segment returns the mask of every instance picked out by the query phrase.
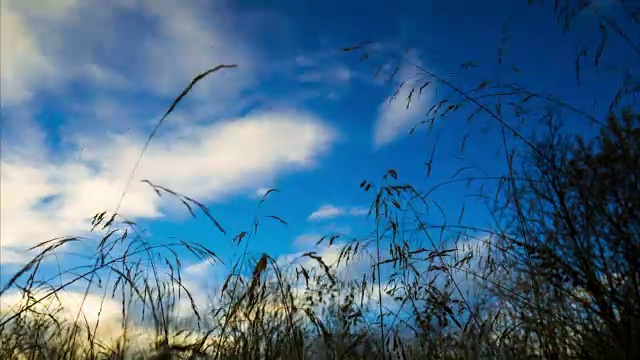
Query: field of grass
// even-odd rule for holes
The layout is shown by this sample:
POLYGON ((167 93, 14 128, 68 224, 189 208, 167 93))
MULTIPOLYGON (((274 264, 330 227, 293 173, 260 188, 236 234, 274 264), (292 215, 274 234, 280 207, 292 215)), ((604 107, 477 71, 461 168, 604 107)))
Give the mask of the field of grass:
MULTIPOLYGON (((201 261, 219 262, 216 254, 204 245, 178 240, 167 242, 150 241, 141 228, 114 212, 95 215, 92 232, 98 239, 87 262, 57 274, 42 273, 42 263, 55 261, 55 253, 83 241, 80 237, 46 240, 32 250, 38 254, 22 269, 8 277, 0 292, 0 359, 529 359, 640 359, 640 137, 640 119, 636 100, 639 83, 637 77, 624 81, 605 118, 582 112, 568 103, 510 84, 483 80, 475 89, 460 89, 453 81, 415 65, 424 80, 413 85, 412 95, 430 82, 450 90, 448 97, 431 109, 425 127, 452 117, 477 117, 504 133, 504 143, 500 145, 509 168, 500 176, 465 176, 464 171, 447 182, 424 188, 402 182, 402 175, 392 168, 377 180, 364 180, 359 188, 371 196, 369 235, 348 239, 332 235, 319 240, 319 249, 333 249, 338 261, 328 261, 318 250, 287 262, 266 253, 255 256, 246 252, 235 261, 221 286, 209 292, 207 304, 200 304, 183 278, 184 267, 176 252, 187 251, 201 261), (433 221, 437 208, 429 194, 454 182, 488 184, 476 194, 496 221, 494 227, 482 228, 463 222, 464 206, 458 219, 433 221), (562 121, 585 121, 601 130, 593 139, 569 132, 562 121), (544 131, 533 138, 513 125, 526 120, 541 123, 544 131), (356 276, 345 276, 354 263, 367 270, 356 276)), ((179 198, 185 211, 211 222, 223 234, 224 228, 203 203, 148 180, 146 184, 160 195, 179 198)), ((144 148, 197 81, 234 66, 222 65, 198 76, 175 100, 150 135, 144 148)), ((256 219, 253 227, 229 238, 241 248, 261 234, 256 219)), ((369 59, 380 56, 363 44, 344 50, 369 59)), ((597 64, 603 47, 596 42, 591 53, 597 64)), ((556 14, 562 23, 565 9, 560 7, 556 14)), ((271 190, 259 202, 269 201, 271 190)))

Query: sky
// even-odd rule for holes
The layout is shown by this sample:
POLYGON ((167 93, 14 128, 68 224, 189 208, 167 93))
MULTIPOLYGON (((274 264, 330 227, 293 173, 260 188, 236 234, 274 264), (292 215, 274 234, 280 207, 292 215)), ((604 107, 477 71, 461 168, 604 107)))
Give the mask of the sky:
MULTIPOLYGON (((480 132, 490 121, 470 125, 457 118, 436 125, 432 133, 421 129, 409 137, 409 131, 445 93, 431 86, 407 108, 403 101, 388 102, 400 80, 416 75, 415 68, 403 64, 396 79, 374 78, 375 63, 359 62, 359 54, 340 50, 363 41, 374 41, 375 49, 401 53, 413 63, 445 76, 465 88, 485 79, 509 76, 539 92, 556 94, 584 109, 594 98, 610 98, 617 78, 605 72, 585 77, 581 93, 576 92, 575 55, 581 44, 598 37, 597 19, 586 14, 577 20, 578 33, 563 37, 549 7, 528 6, 526 1, 352 1, 296 2, 284 1, 6 0, 2 2, 1 35, 2 134, 0 270, 10 274, 31 258, 26 248, 53 237, 87 235, 93 214, 118 208, 120 214, 142 225, 150 242, 179 237, 207 245, 225 261, 234 258, 241 249, 230 242, 231 236, 250 228, 260 200, 267 190, 276 187, 260 210, 260 231, 250 244, 250 251, 284 258, 313 249, 316 239, 330 231, 356 237, 370 233, 373 223, 367 215, 372 196, 358 187, 364 179, 377 182, 389 168, 397 169, 401 182, 410 182, 424 189, 451 178, 461 167, 472 167, 468 174, 503 175, 505 165, 499 149, 500 134, 495 128, 480 132), (196 75, 219 64, 237 64, 237 68, 220 70, 199 82, 164 123, 142 157, 130 184, 126 184, 151 130, 174 99, 196 75), (158 197, 144 179, 205 203, 228 234, 224 237, 201 213, 194 220, 180 203, 169 196, 158 197), (505 74, 495 63, 506 23, 510 26, 504 61, 523 69, 523 75, 505 74), (463 71, 459 64, 478 59, 483 66, 463 71), (436 148, 431 176, 425 166, 436 148), (288 222, 286 226, 265 215, 274 215, 288 222), (464 141, 467 150, 461 159, 460 149, 464 141)), ((466 184, 448 186, 434 194, 448 218, 457 219, 464 202, 467 222, 480 225, 491 222, 485 208, 466 198, 466 184)), ((185 253, 183 262, 190 266, 194 282, 213 279, 217 268, 200 263, 185 253)), ((591 131, 581 118, 568 123, 578 131, 591 131)), ((78 258, 63 254, 57 263, 72 265, 78 258)), ((610 1, 599 1, 604 10, 619 11, 610 1)), ((392 71, 388 59, 381 57, 382 73, 392 71)), ((626 51, 622 43, 608 45, 613 53, 626 51)), ((608 55, 604 60, 637 61, 631 58, 608 55)))

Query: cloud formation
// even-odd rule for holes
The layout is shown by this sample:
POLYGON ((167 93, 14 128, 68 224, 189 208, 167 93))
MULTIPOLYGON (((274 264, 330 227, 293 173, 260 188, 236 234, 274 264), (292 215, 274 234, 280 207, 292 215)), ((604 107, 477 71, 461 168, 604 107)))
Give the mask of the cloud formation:
MULTIPOLYGON (((121 214, 128 218, 156 218, 162 216, 166 204, 141 180, 146 179, 202 201, 216 201, 270 181, 286 171, 307 168, 314 165, 318 157, 328 150, 334 139, 334 130, 312 115, 301 112, 285 111, 250 115, 246 117, 207 125, 186 125, 173 129, 172 134, 157 138, 145 154, 120 210, 121 214)), ((53 237, 79 235, 89 228, 87 223, 95 213, 114 210, 134 162, 139 155, 146 134, 130 132, 98 137, 83 137, 78 135, 74 140, 76 146, 66 154, 43 153, 37 149, 30 153, 13 153, 9 148, 2 158, 1 221, 2 247, 23 248, 53 237)))
POLYGON ((418 56, 410 52, 408 56, 411 61, 411 64, 405 64, 401 66, 394 78, 395 79, 394 93, 384 100, 378 107, 378 114, 374 126, 373 143, 375 150, 389 144, 404 134, 408 134, 409 130, 425 117, 429 108, 432 103, 434 94, 431 87, 426 87, 420 95, 417 89, 412 95, 410 103, 408 100, 413 88, 422 86, 422 82, 416 82, 420 77, 416 75, 416 70, 413 64, 420 65, 418 56), (397 93, 395 92, 400 87, 397 93))
POLYGON ((1 76, 3 105, 20 105, 30 100, 42 90, 61 92, 71 83, 91 83, 95 90, 143 91, 148 94, 171 97, 195 75, 220 63, 242 63, 242 70, 218 74, 225 84, 208 82, 201 84, 197 93, 193 95, 202 101, 215 95, 220 105, 237 95, 254 81, 251 71, 255 54, 237 37, 231 26, 232 15, 220 4, 215 4, 215 11, 202 12, 195 4, 175 0, 133 1, 118 0, 105 2, 97 0, 77 1, 6 0, 2 2, 1 21, 1 76), (213 14, 213 19, 204 14, 213 14))
MULTIPOLYGON (((87 324, 92 331, 97 326, 96 337, 102 341, 114 340, 122 334, 121 323, 121 303, 116 299, 106 296, 90 293, 86 297, 82 291, 62 291, 45 299, 32 308, 37 312, 51 314, 59 320, 63 320, 70 323, 74 323, 80 312, 79 322, 83 325, 87 324)), ((28 298, 16 291, 3 294, 0 304, 0 312, 4 314, 12 313, 24 307, 28 298)), ((39 300, 47 291, 37 291, 32 295, 39 300)))
POLYGON ((13 104, 25 101, 31 97, 33 92, 33 87, 38 86, 52 78, 57 72, 50 60, 39 47, 38 40, 27 23, 26 19, 16 10, 14 1, 2 2, 0 14, 0 82, 2 97, 2 105, 13 104))
POLYGON ((1 263, 24 263, 23 249, 53 237, 81 235, 87 231, 90 218, 97 212, 114 210, 155 117, 196 74, 220 63, 240 63, 239 69, 217 73, 198 84, 175 114, 171 115, 145 154, 120 209, 121 214, 129 218, 162 218, 172 206, 139 180, 146 179, 204 202, 217 201, 271 182, 287 172, 311 168, 335 141, 336 131, 315 115, 303 111, 276 107, 266 112, 239 113, 234 104, 256 80, 253 63, 259 48, 238 38, 232 29, 236 14, 230 14, 223 4, 186 3, 178 0, 51 1, 29 0, 8 0, 2 2, 1 78, 3 115, 9 119, 3 138, 1 205, 1 263), (51 120, 41 118, 42 104, 39 97, 44 92, 59 100, 61 121, 51 128, 36 125, 51 120))
POLYGON ((254 198, 261 198, 265 196, 270 189, 271 188, 262 187, 260 187, 255 190, 251 197, 254 198))
POLYGON ((312 221, 316 221, 334 218, 342 216, 360 216, 368 214, 369 209, 361 207, 349 207, 337 206, 329 204, 325 204, 313 212, 308 216, 307 220, 312 221))

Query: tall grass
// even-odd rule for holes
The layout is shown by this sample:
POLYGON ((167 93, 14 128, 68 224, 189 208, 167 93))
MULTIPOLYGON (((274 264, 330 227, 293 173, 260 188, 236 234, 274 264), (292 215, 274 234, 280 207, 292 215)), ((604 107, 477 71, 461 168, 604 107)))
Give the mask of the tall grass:
MULTIPOLYGON (((500 133, 500 153, 507 167, 503 174, 467 175, 469 168, 462 168, 448 180, 427 187, 403 183, 401 173, 391 168, 379 181, 364 180, 359 188, 371 195, 370 217, 375 225, 369 235, 346 240, 335 234, 318 240, 318 245, 337 249, 338 261, 330 263, 317 252, 307 252, 289 263, 265 253, 254 256, 248 252, 249 242, 259 236, 260 207, 277 190, 271 189, 260 202, 250 228, 230 238, 243 250, 219 290, 210 294, 209 304, 202 307, 185 284, 179 251, 187 251, 201 261, 219 262, 215 252, 201 244, 179 240, 162 243, 147 238, 135 223, 114 214, 96 214, 91 231, 99 236, 88 264, 48 277, 39 270, 61 249, 80 242, 80 238, 51 239, 32 248, 40 253, 10 279, 0 293, 1 300, 20 298, 0 319, 0 359, 175 359, 410 359, 639 358, 640 278, 637 255, 640 248, 640 188, 638 184, 640 125, 635 98, 639 86, 632 69, 613 98, 608 117, 602 119, 548 94, 536 93, 519 84, 484 80, 470 90, 401 56, 376 52, 363 43, 344 50, 357 53, 362 61, 380 61, 415 70, 415 76, 399 85, 410 87, 407 105, 429 85, 446 90, 419 126, 444 126, 444 120, 487 123, 500 133), (464 221, 465 206, 452 222, 432 195, 465 182, 495 221, 486 229, 464 221), (561 120, 590 122, 599 128, 600 135, 590 139, 568 133, 561 120), (119 325, 114 329, 101 322, 108 299, 119 301, 119 325), (70 309, 65 293, 79 284, 85 285, 79 307, 70 309), (546 130, 534 138, 519 125, 527 121, 543 122, 546 130), (101 294, 96 317, 83 310, 92 292, 101 294), (357 263, 368 270, 353 277, 344 271, 357 263), (190 313, 181 313, 186 303, 190 313)), ((224 236, 224 227, 204 204, 150 180, 144 180, 159 196, 176 196, 193 216, 202 215, 224 236)), ((565 1, 554 8, 560 23, 568 30, 575 14, 595 9, 590 5, 565 1)), ((621 37, 633 52, 638 49, 622 27, 596 10, 606 30, 621 37)), ((227 66, 220 66, 196 77, 169 108, 147 141, 136 167, 159 126, 198 80, 227 66)), ((602 63, 603 44, 597 43, 591 51, 596 66, 602 63)), ((583 51, 578 56, 576 76, 584 72, 583 51)), ((432 155, 425 168, 429 177, 434 164, 432 155)), ((461 157, 469 135, 462 136, 461 157)), ((287 223, 275 215, 271 220, 287 223)))

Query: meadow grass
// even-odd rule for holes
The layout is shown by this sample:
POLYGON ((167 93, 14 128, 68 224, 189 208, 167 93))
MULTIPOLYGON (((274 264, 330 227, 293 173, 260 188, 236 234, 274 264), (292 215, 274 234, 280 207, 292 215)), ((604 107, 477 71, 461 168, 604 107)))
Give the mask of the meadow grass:
MULTIPOLYGON (((213 250, 196 242, 150 240, 137 225, 114 212, 95 214, 91 231, 98 239, 87 264, 55 274, 42 274, 41 267, 59 252, 84 240, 78 236, 44 241, 32 249, 38 255, 6 282, 0 293, 4 305, 0 320, 0 359, 527 359, 532 358, 569 359, 640 358, 640 263, 640 184, 640 122, 635 101, 638 79, 625 80, 612 102, 608 116, 603 119, 546 94, 537 93, 517 84, 483 80, 470 90, 403 57, 375 52, 367 42, 344 49, 365 61, 394 61, 415 71, 414 81, 399 84, 410 89, 406 106, 429 85, 446 89, 419 126, 430 129, 446 120, 459 127, 461 121, 481 121, 499 131, 503 142, 498 145, 507 170, 502 174, 469 175, 461 168, 451 179, 429 186, 407 184, 397 170, 389 169, 379 181, 364 180, 359 187, 372 196, 369 216, 374 226, 368 235, 349 239, 333 234, 318 240, 318 246, 334 250, 338 260, 329 262, 320 252, 306 252, 291 261, 247 252, 249 242, 260 235, 257 212, 249 229, 229 237, 243 250, 219 289, 212 290, 204 307, 184 280, 184 267, 178 253, 186 251, 200 261, 220 262, 213 250), (488 228, 465 222, 463 205, 457 220, 432 215, 445 212, 432 198, 434 193, 465 182, 496 222, 488 228), (562 124, 563 118, 588 122, 600 130, 594 139, 572 134, 562 124), (542 122, 544 131, 534 138, 517 125, 526 121, 542 122), (345 276, 345 269, 356 265, 367 270, 356 276, 345 276)), ((204 215, 223 236, 228 234, 205 204, 150 180, 142 180, 160 196, 175 196, 192 216, 204 215)), ((219 70, 229 71, 236 65, 220 65, 196 77, 169 107, 149 137, 128 179, 133 181, 136 168, 160 126, 197 82, 219 70)), ((555 9, 559 22, 565 27, 577 10, 570 3, 555 9)), ((601 63, 603 45, 594 44, 594 64, 601 63)), ((607 25, 625 41, 635 45, 621 29, 607 25)), ((258 202, 260 207, 275 192, 273 188, 258 202)), ((465 134, 460 151, 462 157, 467 139, 475 134, 465 134)), ((432 157, 426 164, 427 176, 434 165, 432 157)), ((272 215, 272 219, 286 224, 285 220, 272 215)))

